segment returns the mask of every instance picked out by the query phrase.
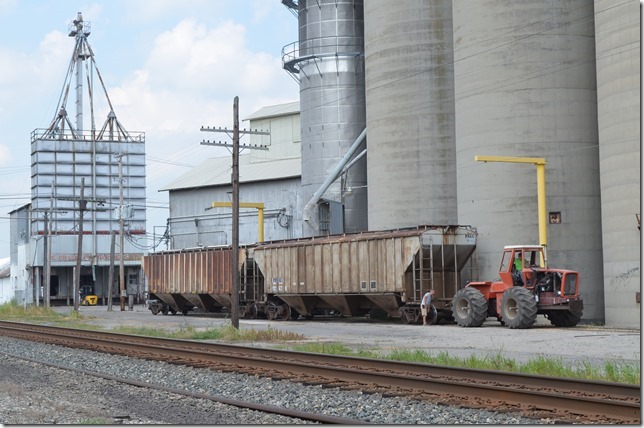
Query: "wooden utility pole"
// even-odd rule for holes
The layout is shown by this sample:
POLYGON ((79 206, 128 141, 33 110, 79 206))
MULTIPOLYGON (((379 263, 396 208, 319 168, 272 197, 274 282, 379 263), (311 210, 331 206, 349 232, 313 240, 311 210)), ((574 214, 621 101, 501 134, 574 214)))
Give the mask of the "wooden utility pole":
POLYGON ((121 311, 125 311, 125 284, 124 261, 123 259, 124 255, 124 240, 123 195, 122 159, 123 154, 117 154, 118 163, 119 185, 119 238, 120 242, 119 273, 120 306, 121 311))
POLYGON ((233 112, 233 142, 232 165, 232 177, 231 177, 233 197, 232 206, 232 281, 233 287, 232 291, 231 318, 234 328, 239 329, 239 266, 239 176, 239 132, 238 97, 234 97, 233 112))
POLYGON ((110 262, 108 278, 108 311, 112 311, 112 294, 113 290, 112 290, 114 275, 114 264, 115 242, 115 231, 111 229, 110 236, 111 234, 110 257, 110 262))
POLYGON ((87 201, 84 198, 84 186, 85 180, 84 176, 81 180, 81 184, 79 204, 79 228, 77 253, 76 268, 74 274, 74 288, 73 311, 78 312, 79 307, 80 279, 81 267, 82 251, 83 229, 83 214, 86 208, 87 201))
MULTIPOLYGON (((239 265, 239 152, 240 146, 239 141, 240 137, 239 122, 239 98, 236 96, 233 103, 232 158, 232 173, 231 180, 233 196, 232 209, 232 255, 231 266, 232 276, 231 299, 231 322, 233 327, 239 329, 239 292, 240 288, 239 265)), ((230 136, 227 129, 223 129, 206 128, 202 127, 200 131, 219 132, 225 132, 230 136)), ((212 143, 209 141, 202 141, 201 145, 225 146, 230 148, 230 144, 224 143, 212 143)), ((248 134, 269 135, 269 132, 244 130, 243 129, 242 134, 248 134)), ((245 148, 260 149, 267 150, 267 146, 242 146, 245 148)))
POLYGON ((50 279, 48 269, 48 241, 49 229, 48 225, 49 221, 49 217, 47 212, 45 212, 44 215, 43 255, 43 266, 44 294, 44 298, 43 307, 50 307, 50 279))

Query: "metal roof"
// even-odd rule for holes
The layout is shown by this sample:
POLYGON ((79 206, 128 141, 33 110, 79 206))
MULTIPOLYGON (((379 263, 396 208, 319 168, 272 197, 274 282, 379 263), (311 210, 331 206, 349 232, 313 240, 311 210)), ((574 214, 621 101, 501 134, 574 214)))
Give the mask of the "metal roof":
MULTIPOLYGON (((160 190, 165 191, 231 184, 232 157, 222 157, 210 158, 181 176, 160 190)), ((250 154, 239 156, 239 177, 240 183, 262 181, 297 177, 301 176, 301 158, 295 158, 275 160, 250 162, 250 154)))
POLYGON ((279 116, 284 116, 292 114, 300 114, 300 101, 295 102, 287 103, 278 105, 268 106, 262 108, 249 116, 242 120, 254 120, 267 118, 279 116))
POLYGON ((5 278, 10 277, 10 267, 11 269, 10 261, 10 257, 0 259, 0 278, 5 278))

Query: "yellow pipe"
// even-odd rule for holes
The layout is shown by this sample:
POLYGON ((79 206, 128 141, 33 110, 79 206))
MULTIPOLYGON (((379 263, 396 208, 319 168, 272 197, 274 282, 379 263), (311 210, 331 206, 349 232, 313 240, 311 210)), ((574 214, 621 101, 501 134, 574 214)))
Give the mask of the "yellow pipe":
MULTIPOLYGON (((258 242, 264 242, 264 203, 239 202, 239 208, 253 208, 258 210, 258 242)), ((232 202, 212 202, 211 208, 218 208, 225 207, 232 208, 232 202)))
MULTIPOLYGON (((502 156, 475 156, 475 161, 490 162, 530 163, 535 164, 537 171, 537 191, 538 213, 539 244, 543 246, 547 246, 546 199, 546 191, 545 168, 546 162, 545 158, 512 157, 502 156)), ((545 266, 544 254, 542 252, 540 263, 541 267, 545 266)))

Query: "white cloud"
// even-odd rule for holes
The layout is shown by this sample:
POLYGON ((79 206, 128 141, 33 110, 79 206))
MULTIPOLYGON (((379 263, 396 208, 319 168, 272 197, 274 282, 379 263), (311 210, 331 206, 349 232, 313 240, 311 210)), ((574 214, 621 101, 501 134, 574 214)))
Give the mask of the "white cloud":
POLYGON ((10 166, 12 162, 13 158, 10 150, 9 147, 3 144, 0 144, 0 166, 10 166))

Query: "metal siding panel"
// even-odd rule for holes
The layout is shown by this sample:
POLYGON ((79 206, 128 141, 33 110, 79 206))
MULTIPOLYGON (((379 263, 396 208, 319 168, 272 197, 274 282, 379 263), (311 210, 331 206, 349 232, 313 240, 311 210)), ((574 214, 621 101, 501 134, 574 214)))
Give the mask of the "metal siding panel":
POLYGON ((352 283, 352 276, 351 253, 351 242, 340 243, 341 250, 340 259, 340 264, 342 267, 341 292, 346 293, 351 291, 352 283))
POLYGON ((328 243, 322 246, 320 256, 320 262, 319 266, 323 266, 322 287, 322 291, 325 293, 331 293, 332 291, 333 271, 333 267, 331 263, 329 263, 331 260, 331 247, 328 243))
POLYGON ((317 293, 323 292, 324 268, 325 268, 322 263, 322 246, 313 246, 313 258, 311 262, 311 267, 314 271, 314 275, 313 284, 312 290, 317 293))
POLYGON ((333 293, 342 293, 342 281, 344 277, 344 272, 346 268, 341 262, 342 258, 342 253, 343 245, 339 242, 334 243, 336 244, 332 244, 333 256, 333 293))
POLYGON ((404 254, 403 253, 403 238, 399 238, 395 240, 395 289, 395 290, 400 291, 404 291, 404 274, 406 266, 403 265, 404 254))

